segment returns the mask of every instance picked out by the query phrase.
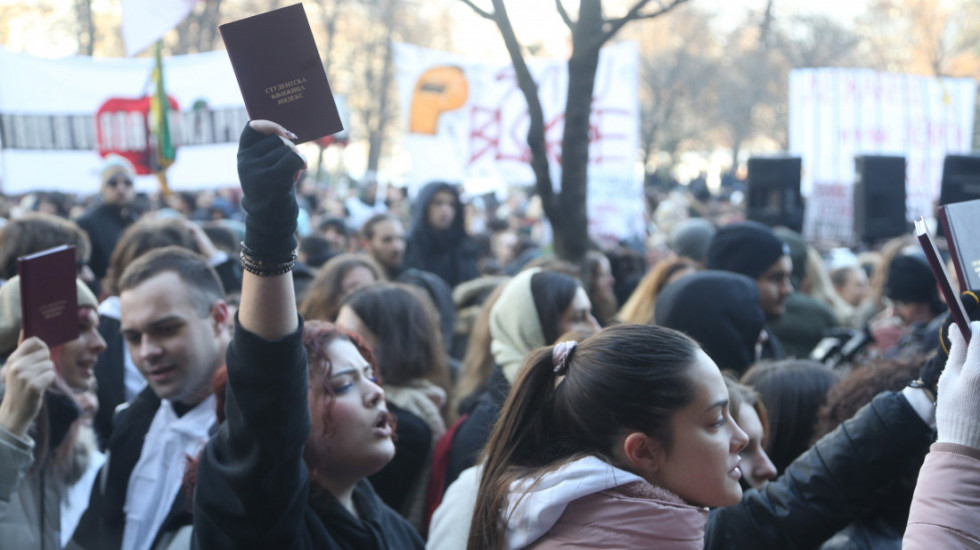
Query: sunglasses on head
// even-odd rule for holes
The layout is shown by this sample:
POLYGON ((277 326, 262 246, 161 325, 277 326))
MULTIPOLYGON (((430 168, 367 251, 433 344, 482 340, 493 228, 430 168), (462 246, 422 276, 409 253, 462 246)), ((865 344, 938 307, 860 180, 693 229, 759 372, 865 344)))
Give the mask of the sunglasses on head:
POLYGON ((120 184, 126 187, 132 187, 133 183, 132 179, 123 177, 114 177, 106 181, 106 185, 114 188, 119 186, 120 184))

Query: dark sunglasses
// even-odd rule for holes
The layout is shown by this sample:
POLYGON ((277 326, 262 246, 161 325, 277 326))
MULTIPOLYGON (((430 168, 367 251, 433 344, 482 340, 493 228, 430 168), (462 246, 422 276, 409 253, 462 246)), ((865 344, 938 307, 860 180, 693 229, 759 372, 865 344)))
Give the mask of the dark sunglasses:
POLYGON ((119 186, 121 184, 126 187, 133 187, 133 181, 128 178, 121 178, 115 177, 106 181, 107 185, 114 188, 119 186))

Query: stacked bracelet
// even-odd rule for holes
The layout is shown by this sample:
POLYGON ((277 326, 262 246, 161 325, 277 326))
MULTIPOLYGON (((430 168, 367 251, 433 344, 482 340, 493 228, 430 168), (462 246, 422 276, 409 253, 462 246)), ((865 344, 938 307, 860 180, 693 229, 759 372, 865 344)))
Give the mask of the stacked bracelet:
POLYGON ((295 250, 290 252, 289 256, 284 258, 269 260, 256 258, 254 253, 243 244, 239 256, 241 262, 242 268, 250 273, 260 276, 265 277, 281 275, 287 273, 293 269, 297 255, 295 250))

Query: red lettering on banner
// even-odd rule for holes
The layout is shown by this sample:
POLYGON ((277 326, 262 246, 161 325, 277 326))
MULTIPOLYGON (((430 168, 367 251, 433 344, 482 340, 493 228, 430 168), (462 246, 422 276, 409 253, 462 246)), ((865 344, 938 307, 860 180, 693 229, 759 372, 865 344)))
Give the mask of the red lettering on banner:
MULTIPOLYGON (((151 149, 148 117, 150 108, 150 98, 109 98, 96 110, 95 119, 97 149, 100 156, 105 157, 112 153, 125 157, 132 163, 138 174, 143 175, 152 174, 152 155, 156 153, 151 149)), ((171 115, 179 113, 179 106, 175 99, 168 95, 168 102, 171 115)), ((170 129, 175 143, 179 132, 175 122, 175 117, 170 117, 170 129)))
MULTIPOLYGON (((470 154, 467 163, 472 164, 484 157, 489 157, 496 161, 511 161, 525 163, 530 161, 531 153, 527 143, 529 114, 526 109, 508 121, 501 106, 490 106, 472 105, 469 112, 470 126, 470 154)), ((594 96, 588 136, 590 145, 598 145, 590 150, 590 164, 622 162, 627 158, 628 148, 615 142, 623 142, 629 137, 622 133, 605 132, 604 120, 613 117, 630 117, 630 111, 623 109, 596 107, 601 98, 594 96), (602 154, 602 147, 607 144, 614 154, 602 154)), ((546 153, 549 161, 560 165, 565 116, 562 112, 546 120, 544 128, 546 153)), ((512 80, 515 86, 503 94, 499 104, 506 104, 506 99, 519 91, 512 70, 506 69, 497 74, 496 80, 512 80)))

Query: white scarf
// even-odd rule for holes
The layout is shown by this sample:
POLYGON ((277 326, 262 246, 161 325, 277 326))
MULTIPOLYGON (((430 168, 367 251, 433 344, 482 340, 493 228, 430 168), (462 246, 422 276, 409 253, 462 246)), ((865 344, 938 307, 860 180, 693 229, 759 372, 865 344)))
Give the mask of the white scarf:
POLYGON ((211 396, 178 419, 169 400, 162 400, 146 435, 139 459, 132 472, 128 485, 124 510, 126 518, 122 550, 149 550, 159 530, 170 511, 183 482, 187 460, 196 458, 208 440, 212 427, 216 424, 215 397, 211 396))

